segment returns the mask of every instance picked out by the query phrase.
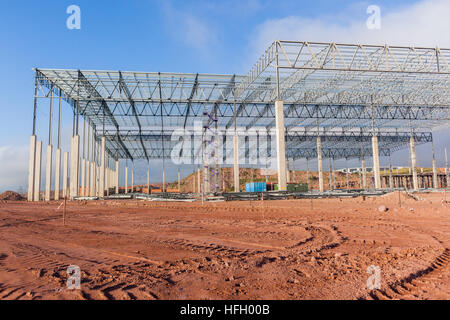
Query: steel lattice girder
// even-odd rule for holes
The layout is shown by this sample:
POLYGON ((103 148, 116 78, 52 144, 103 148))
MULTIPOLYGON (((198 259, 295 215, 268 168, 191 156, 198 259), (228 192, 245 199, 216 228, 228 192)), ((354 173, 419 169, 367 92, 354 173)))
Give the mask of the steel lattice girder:
MULTIPOLYGON (((323 158, 342 159, 361 158, 361 148, 346 148, 342 149, 332 148, 322 148, 322 152, 323 158)), ((317 158, 317 150, 310 148, 293 148, 287 150, 286 157, 290 159, 299 159, 303 158, 312 159, 317 158)), ((172 154, 170 149, 166 148, 165 149, 155 148, 149 151, 148 155, 149 159, 170 159, 172 154)), ((134 159, 147 159, 141 148, 137 147, 129 149, 129 150, 134 159)), ((384 148, 379 148, 379 156, 391 156, 392 150, 384 148)), ((370 148, 364 148, 364 157, 372 157, 372 152, 370 148)), ((111 149, 112 153, 120 154, 121 150, 115 149, 111 149)), ((188 158, 184 157, 180 157, 181 160, 189 161, 193 155, 188 158)), ((200 164, 200 160, 196 160, 189 163, 196 164, 200 164)), ((241 165, 245 165, 248 163, 241 163, 241 165)), ((264 161, 259 164, 264 165, 264 161)))
MULTIPOLYGON (((200 157, 201 141, 201 133, 196 134, 189 132, 181 136, 168 129, 164 134, 156 130, 148 130, 139 132, 138 130, 128 130, 119 133, 123 142, 134 159, 145 158, 164 158, 169 159, 172 155, 172 151, 179 152, 181 158, 185 159, 189 158, 193 161, 200 157), (140 144, 141 138, 146 146, 141 149, 140 144), (147 156, 143 150, 148 150, 147 156)), ((331 157, 336 159, 369 156, 373 155, 370 144, 372 136, 369 132, 320 132, 324 158, 331 157)), ((255 156, 262 155, 273 156, 274 147, 269 142, 275 141, 275 137, 264 130, 246 133, 240 133, 242 143, 239 147, 248 159, 250 150, 257 151, 255 156)), ((317 133, 309 132, 291 132, 286 133, 286 138, 287 157, 298 158, 303 154, 317 154, 316 145, 317 133)), ((407 132, 386 132, 378 134, 380 154, 388 156, 393 152, 399 150, 409 143, 411 134, 407 132)), ((126 158, 122 147, 117 140, 117 133, 112 131, 105 131, 107 147, 114 158, 126 158)), ((228 134, 220 133, 221 146, 224 158, 232 158, 232 150, 227 149, 226 139, 231 141, 234 133, 229 130, 228 134)), ((432 142, 432 134, 428 132, 414 132, 414 138, 416 145, 432 142)))
POLYGON ((330 103, 348 103, 405 104, 449 105, 449 95, 448 91, 450 70, 450 49, 368 45, 360 44, 347 44, 292 41, 275 41, 267 50, 237 87, 236 97, 244 97, 259 91, 270 100, 278 98, 287 102, 293 100, 305 103, 323 101, 330 103), (261 90, 261 83, 270 84, 261 90))

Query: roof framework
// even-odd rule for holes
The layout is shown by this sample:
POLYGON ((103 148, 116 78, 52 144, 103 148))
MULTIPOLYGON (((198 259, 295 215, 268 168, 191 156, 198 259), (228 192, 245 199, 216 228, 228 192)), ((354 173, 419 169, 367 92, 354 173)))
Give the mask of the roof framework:
POLYGON ((253 150, 270 155, 271 151, 261 147, 261 141, 270 140, 271 131, 275 126, 274 101, 284 100, 287 149, 288 158, 312 158, 316 156, 315 138, 322 136, 324 157, 349 158, 371 155, 370 137, 374 134, 380 137, 380 155, 387 155, 406 146, 412 133, 418 144, 432 141, 431 130, 448 125, 450 118, 450 49, 398 47, 291 41, 276 41, 266 51, 246 76, 230 75, 136 72, 114 71, 36 69, 36 81, 46 98, 50 90, 61 96, 72 106, 74 113, 82 116, 95 128, 96 140, 105 135, 107 139, 107 152, 115 159, 144 159, 167 158, 182 141, 183 155, 198 156, 200 135, 196 135, 194 128, 200 127, 204 111, 217 116, 217 126, 224 143, 235 130, 243 132, 256 132, 256 139, 246 138, 240 149, 246 154, 253 150), (188 130, 175 140, 173 134, 179 129, 188 130))

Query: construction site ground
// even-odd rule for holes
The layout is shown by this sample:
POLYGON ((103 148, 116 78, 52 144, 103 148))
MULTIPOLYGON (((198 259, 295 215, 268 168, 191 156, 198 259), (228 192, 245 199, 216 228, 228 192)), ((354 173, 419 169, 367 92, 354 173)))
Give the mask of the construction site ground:
POLYGON ((288 200, 282 201, 245 201, 206 203, 152 202, 141 200, 67 201, 65 226, 63 220, 64 205, 60 202, 30 203, 23 201, 0 201, 0 299, 305 299, 450 299, 450 204, 445 202, 443 193, 416 194, 417 200, 404 193, 394 192, 380 197, 288 200), (81 289, 67 289, 67 268, 74 265, 81 269, 81 289), (380 270, 380 286, 377 290, 372 285, 376 270, 380 270))

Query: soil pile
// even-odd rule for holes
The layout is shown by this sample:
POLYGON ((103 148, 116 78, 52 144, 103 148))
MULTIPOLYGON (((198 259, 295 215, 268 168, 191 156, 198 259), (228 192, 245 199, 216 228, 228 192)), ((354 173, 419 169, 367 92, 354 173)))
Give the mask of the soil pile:
POLYGON ((25 200, 25 198, 23 196, 16 192, 12 191, 7 191, 1 194, 0 195, 0 200, 9 200, 18 201, 25 200))

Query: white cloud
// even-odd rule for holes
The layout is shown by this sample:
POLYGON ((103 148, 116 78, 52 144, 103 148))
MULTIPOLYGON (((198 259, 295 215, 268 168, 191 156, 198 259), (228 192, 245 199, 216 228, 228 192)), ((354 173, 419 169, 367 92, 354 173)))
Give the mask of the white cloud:
POLYGON ((450 47, 450 38, 448 34, 450 27, 450 20, 448 16, 450 9, 450 0, 424 0, 415 4, 395 9, 381 9, 381 30, 369 30, 366 25, 367 17, 366 8, 359 5, 357 11, 354 7, 346 9, 334 15, 324 15, 313 19, 300 16, 292 16, 268 20, 259 25, 256 29, 250 45, 253 53, 251 59, 255 60, 275 39, 323 42, 335 42, 391 45, 445 47, 450 47), (360 16, 354 13, 360 11, 360 16))
POLYGON ((174 8, 169 2, 165 2, 163 7, 166 18, 166 27, 175 39, 184 43, 190 47, 199 50, 207 49, 212 44, 217 43, 217 33, 215 29, 207 19, 199 17, 189 12, 184 12, 174 8))
POLYGON ((213 41, 214 39, 213 33, 207 24, 192 16, 186 16, 182 18, 182 22, 180 25, 180 31, 182 31, 182 36, 184 37, 184 41, 188 44, 198 49, 206 48, 209 42, 213 41))
POLYGON ((27 184, 28 164, 29 150, 29 146, 2 146, 0 149, 0 192, 9 189, 16 191, 21 187, 22 187, 24 191, 27 189, 27 184))

